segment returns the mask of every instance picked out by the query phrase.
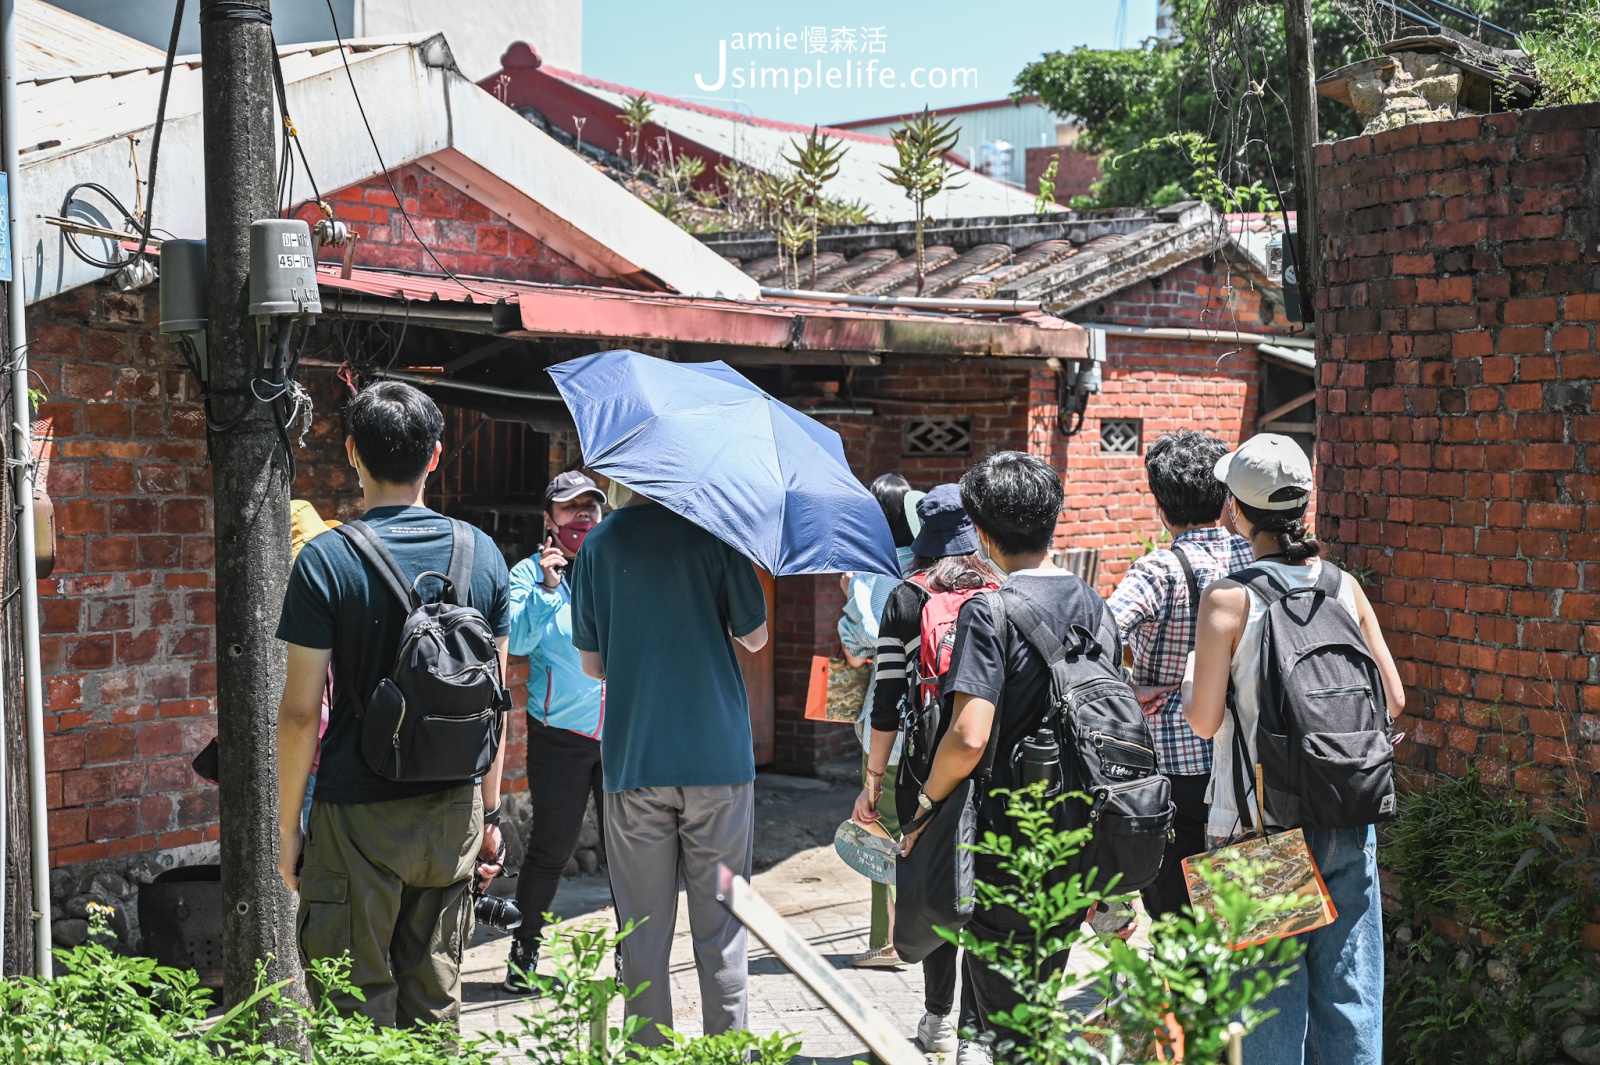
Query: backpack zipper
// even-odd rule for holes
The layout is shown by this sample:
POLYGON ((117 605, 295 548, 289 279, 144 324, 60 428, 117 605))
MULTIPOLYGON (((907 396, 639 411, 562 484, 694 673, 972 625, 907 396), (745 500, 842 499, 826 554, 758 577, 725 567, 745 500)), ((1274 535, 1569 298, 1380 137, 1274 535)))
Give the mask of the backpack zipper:
POLYGON ((1146 785, 1160 775, 1153 773, 1149 775, 1127 782, 1097 787, 1092 792, 1095 802, 1090 811, 1090 819, 1098 821, 1101 804, 1112 795, 1146 785))
POLYGON ((1091 732, 1091 739, 1097 750, 1108 744, 1114 745, 1138 751, 1148 755, 1154 760, 1156 755, 1155 751, 1150 747, 1124 740, 1100 731, 1091 732))
POLYGON ((404 695, 400 694, 400 711, 392 737, 392 746, 394 762, 394 773, 397 778, 403 776, 401 761, 400 736, 406 715, 407 707, 404 695))
POLYGON ((1366 685, 1347 685, 1336 687, 1308 690, 1304 693, 1306 697, 1326 697, 1350 694, 1371 694, 1371 688, 1366 685))

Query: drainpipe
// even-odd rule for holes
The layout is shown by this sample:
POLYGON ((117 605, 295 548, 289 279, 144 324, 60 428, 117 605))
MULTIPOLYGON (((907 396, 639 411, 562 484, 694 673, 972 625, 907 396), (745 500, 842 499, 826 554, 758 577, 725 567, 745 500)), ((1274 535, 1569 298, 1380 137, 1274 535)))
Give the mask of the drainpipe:
POLYGON ((0 112, 0 153, 8 185, 11 262, 7 322, 11 352, 13 413, 12 438, 17 506, 17 556, 21 602, 31 826, 35 975, 46 980, 52 976, 49 870, 48 808, 45 789, 44 733, 33 491, 36 470, 32 450, 24 284, 19 255, 21 185, 20 178, 18 114, 16 95, 16 0, 0 0, 0 76, 3 80, 3 108, 0 112))
POLYGON ((997 312, 1018 314, 1033 312, 1046 312, 1043 304, 1037 300, 963 298, 919 297, 887 297, 825 292, 814 290, 776 288, 763 286, 760 291, 763 298, 782 301, 822 302, 897 310, 937 310, 991 313, 997 312))

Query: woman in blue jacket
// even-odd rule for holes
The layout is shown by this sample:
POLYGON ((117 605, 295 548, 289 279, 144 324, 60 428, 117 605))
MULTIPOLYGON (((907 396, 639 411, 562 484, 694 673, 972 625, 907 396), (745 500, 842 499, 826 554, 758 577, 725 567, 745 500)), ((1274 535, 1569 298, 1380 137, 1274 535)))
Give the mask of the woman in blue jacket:
POLYGON ((563 871, 575 853, 587 803, 592 793, 598 817, 603 808, 600 739, 604 713, 602 683, 585 676, 572 641, 571 590, 563 574, 589 531, 600 521, 605 497, 594 481, 576 470, 556 475, 544 492, 545 543, 539 555, 522 561, 510 570, 510 654, 529 658, 528 697, 527 776, 533 819, 515 896, 524 921, 515 931, 503 989, 524 995, 534 990, 525 976, 536 967, 545 913, 551 908, 563 871))

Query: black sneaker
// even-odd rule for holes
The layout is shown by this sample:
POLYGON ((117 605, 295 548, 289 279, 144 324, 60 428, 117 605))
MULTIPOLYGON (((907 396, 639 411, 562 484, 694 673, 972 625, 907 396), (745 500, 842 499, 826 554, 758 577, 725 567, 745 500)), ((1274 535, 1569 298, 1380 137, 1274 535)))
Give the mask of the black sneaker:
POLYGON ((502 983, 502 989, 510 994, 527 995, 536 993, 537 989, 527 977, 536 970, 538 959, 537 944, 513 939, 511 950, 508 960, 507 974, 502 983))

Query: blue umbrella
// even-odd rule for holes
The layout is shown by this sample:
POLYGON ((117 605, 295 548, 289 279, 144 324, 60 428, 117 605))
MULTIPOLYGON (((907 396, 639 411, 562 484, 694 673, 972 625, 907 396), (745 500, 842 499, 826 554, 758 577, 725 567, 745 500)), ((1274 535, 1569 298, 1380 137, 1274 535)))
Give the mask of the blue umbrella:
POLYGON ((575 419, 586 463, 592 469, 616 479, 716 535, 776 575, 854 571, 899 575, 892 535, 879 505, 850 470, 837 433, 767 394, 723 362, 676 363, 626 350, 613 350, 551 366, 549 372, 575 419))

